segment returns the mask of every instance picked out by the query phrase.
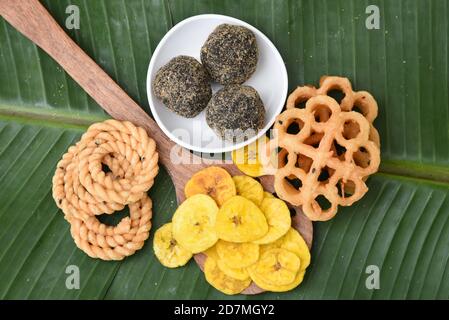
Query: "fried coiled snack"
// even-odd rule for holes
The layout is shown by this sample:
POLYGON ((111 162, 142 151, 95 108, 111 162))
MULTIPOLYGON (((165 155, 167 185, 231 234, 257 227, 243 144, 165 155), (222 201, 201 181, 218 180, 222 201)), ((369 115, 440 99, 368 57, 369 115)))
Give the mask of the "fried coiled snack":
POLYGON ((70 147, 67 152, 58 163, 53 180, 53 197, 57 205, 63 212, 67 221, 71 223, 71 233, 77 246, 92 257, 107 260, 120 260, 141 248, 144 240, 148 238, 151 226, 152 204, 146 193, 151 187, 158 172, 158 156, 154 140, 148 137, 144 129, 135 126, 128 121, 107 120, 100 123, 93 124, 75 145, 70 147), (123 209, 127 204, 130 209, 130 217, 124 218, 116 227, 108 226, 99 222, 95 215, 110 214, 123 209))
POLYGON ((152 208, 152 200, 146 195, 139 200, 129 205, 130 217, 123 218, 117 226, 108 226, 102 223, 94 216, 92 216, 86 220, 77 219, 71 214, 65 215, 65 219, 71 224, 70 232, 77 246, 92 258, 99 258, 103 260, 120 260, 135 253, 135 252, 143 247, 145 241, 149 236, 149 232, 151 228, 152 208))
POLYGON ((154 179, 158 172, 158 155, 156 151, 156 145, 153 139, 149 138, 145 130, 127 121, 108 120, 103 122, 91 125, 88 130, 83 136, 79 148, 79 178, 81 183, 86 189, 90 193, 100 201, 125 205, 141 199, 146 191, 153 185, 154 179), (127 161, 123 163, 123 174, 106 174, 102 168, 102 161, 104 157, 109 155, 118 156, 127 161))

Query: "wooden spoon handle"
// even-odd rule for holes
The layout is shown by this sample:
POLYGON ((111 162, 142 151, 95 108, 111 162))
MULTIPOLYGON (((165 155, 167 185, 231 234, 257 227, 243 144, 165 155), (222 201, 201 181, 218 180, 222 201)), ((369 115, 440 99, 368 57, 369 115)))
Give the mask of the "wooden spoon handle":
POLYGON ((15 0, 0 0, 0 15, 13 26, 45 51, 62 66, 65 71, 112 117, 119 120, 127 120, 146 129, 158 145, 161 161, 166 167, 170 162, 170 150, 174 144, 159 128, 152 118, 118 86, 116 82, 105 72, 70 38, 38 0, 19 1, 15 0))
MULTIPOLYGON (((151 117, 117 85, 117 83, 92 60, 64 31, 53 18, 42 4, 37 0, 18 1, 14 0, 0 0, 0 14, 13 26, 45 51, 60 64, 65 71, 110 115, 117 120, 127 120, 146 129, 149 134, 157 143, 160 161, 165 166, 175 185, 178 201, 183 201, 183 187, 186 181, 197 171, 208 165, 201 158, 178 146, 166 136, 151 117)), ((221 165, 233 168, 238 171, 234 165, 221 165)))
POLYGON ((183 199, 183 187, 186 181, 197 171, 207 166, 199 157, 178 146, 166 136, 151 117, 117 85, 115 81, 105 72, 74 42, 57 23, 46 9, 38 0, 19 1, 15 0, 0 0, 0 15, 13 26, 45 51, 62 66, 65 71, 111 116, 118 120, 127 120, 138 126, 143 127, 156 142, 161 163, 165 166, 175 185, 178 201, 183 199))

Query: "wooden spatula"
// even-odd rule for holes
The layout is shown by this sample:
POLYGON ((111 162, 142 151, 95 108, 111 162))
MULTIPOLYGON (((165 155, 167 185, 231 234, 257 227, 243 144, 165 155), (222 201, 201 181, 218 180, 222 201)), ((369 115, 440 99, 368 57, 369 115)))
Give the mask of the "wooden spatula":
MULTIPOLYGON (((182 148, 174 144, 160 129, 151 117, 124 92, 85 52, 68 36, 38 0, 0 0, 0 15, 14 27, 46 52, 61 65, 64 70, 110 115, 117 120, 127 120, 146 129, 149 135, 156 141, 161 164, 166 168, 174 183, 178 203, 184 200, 184 187, 186 182, 195 172, 210 165, 205 163, 197 156, 188 152, 181 152, 182 159, 181 164, 171 161, 170 154, 174 147, 178 152, 182 148)), ((310 248, 312 243, 313 229, 311 221, 305 217, 299 208, 291 207, 297 212, 293 217, 293 226, 301 233, 310 248)), ((273 176, 266 176, 259 179, 266 191, 273 192, 273 176)), ((219 166, 224 167, 231 175, 242 174, 233 163, 220 163, 219 166)), ((247 289, 245 293, 254 293, 261 292, 259 288, 253 286, 247 289)), ((197 262, 202 265, 201 256, 196 256, 197 262)))

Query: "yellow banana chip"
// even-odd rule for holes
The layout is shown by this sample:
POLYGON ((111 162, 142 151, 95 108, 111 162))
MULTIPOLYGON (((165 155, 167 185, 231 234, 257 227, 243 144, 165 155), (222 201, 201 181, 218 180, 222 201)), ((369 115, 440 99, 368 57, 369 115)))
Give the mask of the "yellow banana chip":
POLYGON ((223 271, 226 275, 235 279, 241 280, 245 280, 249 279, 249 275, 248 271, 244 268, 236 268, 229 266, 226 262, 226 261, 219 259, 220 260, 216 260, 217 265, 221 271, 223 271))
POLYGON ((258 279, 265 283, 273 285, 287 285, 293 282, 300 268, 301 263, 299 258, 293 253, 285 249, 278 248, 269 250, 263 253, 257 263, 247 268, 251 278, 254 281, 258 284, 258 279))
POLYGON ((289 291, 297 287, 303 280, 305 274, 304 270, 297 273, 293 282, 289 284, 285 285, 273 285, 265 282, 261 279, 260 278, 256 281, 253 280, 259 287, 265 290, 275 292, 282 292, 289 291))
POLYGON ((185 249, 177 243, 173 236, 172 229, 172 223, 167 223, 158 229, 155 233, 153 242, 153 246, 155 254, 158 259, 161 263, 163 265, 170 268, 174 268, 185 265, 189 261, 192 256, 191 252, 185 249))
POLYGON ((219 257, 216 251, 216 243, 215 245, 202 252, 204 254, 208 257, 209 257, 217 261, 218 259, 219 261, 219 257))
POLYGON ((304 270, 310 265, 311 257, 310 252, 306 243, 298 231, 291 227, 286 234, 282 237, 276 241, 272 243, 260 246, 260 254, 272 249, 278 248, 282 248, 287 250, 295 254, 299 257, 301 262, 301 266, 300 270, 304 270))
POLYGON ((226 294, 231 295, 240 293, 250 285, 252 279, 248 278, 245 280, 239 280, 231 277, 225 274, 218 266, 216 262, 212 257, 208 257, 204 265, 204 271, 207 282, 220 291, 226 294))
POLYGON ((193 175, 191 179, 187 182, 184 190, 186 198, 190 197, 197 194, 204 194, 213 198, 220 207, 226 200, 236 195, 236 189, 232 178, 228 172, 222 168, 212 166, 199 171, 193 175))
MULTIPOLYGON (((264 191, 262 186, 257 180, 243 175, 231 177, 227 171, 222 168, 212 166, 197 172, 186 184, 185 189, 186 200, 179 206, 173 216, 172 222, 164 225, 155 232, 153 243, 155 255, 164 266, 171 268, 185 265, 195 253, 203 253, 207 257, 202 256, 198 263, 204 272, 207 282, 219 291, 229 295, 241 293, 253 283, 262 289, 275 292, 289 291, 302 283, 306 268, 310 263, 310 252, 303 238, 291 225, 290 212, 285 202, 268 192, 264 191)), ((248 174, 244 169, 249 169, 256 176, 262 174, 263 170, 257 151, 253 155, 257 161, 253 164, 244 163, 240 169, 248 174)), ((244 158, 248 159, 248 149, 244 158)), ((235 152, 231 155, 235 162, 235 152)))
POLYGON ((254 142, 240 149, 236 150, 232 152, 232 159, 234 163, 238 168, 242 172, 249 176, 256 177, 261 176, 265 174, 263 166, 260 159, 260 155, 262 143, 267 143, 269 140, 269 138, 265 136, 260 138, 254 142))
POLYGON ((218 243, 222 241, 223 240, 219 240, 215 245, 203 252, 209 258, 210 258, 214 259, 221 271, 222 271, 227 275, 233 278, 240 280, 245 280, 249 278, 249 274, 245 268, 239 268, 234 266, 226 261, 221 259, 217 252, 218 250, 218 243))
POLYGON ((259 245, 252 243, 248 242, 242 243, 238 243, 230 242, 222 240, 218 240, 215 246, 217 254, 221 260, 225 261, 227 265, 231 266, 234 268, 244 268, 249 266, 253 264, 258 260, 259 256, 259 245))
POLYGON ((232 242, 251 242, 264 236, 268 230, 268 225, 265 217, 262 211, 252 202, 241 196, 234 196, 224 203, 218 212, 216 222, 216 231, 220 239, 232 242))
POLYGON ((235 176, 232 178, 235 184, 236 188, 237 195, 242 196, 253 202, 259 207, 264 197, 264 193, 262 185, 254 179, 247 176, 241 175, 239 176, 235 176))
POLYGON ((264 191, 264 198, 274 198, 276 197, 272 194, 268 192, 264 191))
POLYGON ((260 207, 266 218, 269 228, 267 234, 261 238, 254 241, 254 243, 261 244, 266 244, 275 241, 281 237, 288 232, 291 227, 291 219, 290 212, 285 202, 279 199, 273 198, 264 198, 260 207))
POLYGON ((215 225, 218 209, 218 208, 214 200, 209 196, 201 194, 197 194, 192 196, 184 201, 178 208, 174 214, 172 219, 173 225, 173 235, 177 242, 183 247, 193 253, 198 253, 207 249, 214 245, 217 240, 217 236, 215 230, 215 225))

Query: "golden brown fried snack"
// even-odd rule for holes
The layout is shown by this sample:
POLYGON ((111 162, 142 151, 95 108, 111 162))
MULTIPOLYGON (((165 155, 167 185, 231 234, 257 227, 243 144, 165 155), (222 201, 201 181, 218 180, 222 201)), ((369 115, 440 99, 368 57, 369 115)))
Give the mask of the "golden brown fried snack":
MULTIPOLYGON (((273 151, 279 148, 284 149, 283 160, 275 169, 271 170, 275 177, 275 190, 279 197, 297 206, 301 205, 305 214, 312 220, 328 220, 336 214, 338 205, 349 206, 359 199, 366 193, 367 189, 363 179, 369 175, 377 171, 380 161, 380 153, 378 144, 370 139, 371 124, 364 115, 353 111, 342 111, 342 107, 331 97, 324 95, 314 95, 307 100, 305 108, 289 108, 277 117, 275 128, 278 136, 270 142, 269 150, 273 151), (322 209, 317 201, 319 197, 324 197, 330 204, 330 208, 322 209), (351 196, 345 194, 345 184, 352 184, 354 189, 351 196), (291 134, 288 129, 292 123, 296 123, 299 131, 291 134), (295 186, 289 182, 294 177, 299 185, 295 186), (363 157, 358 156, 363 153, 363 157)), ((313 93, 316 89, 307 87, 296 95, 301 99, 307 94, 313 93)), ((342 103, 347 109, 348 100, 343 99, 342 103)), ((376 111, 369 114, 371 119, 376 111)))
POLYGON ((66 220, 71 223, 71 233, 77 246, 92 257, 108 260, 120 260, 132 254, 143 246, 143 242, 148 238, 151 225, 151 212, 152 204, 146 193, 151 186, 158 171, 158 155, 155 149, 155 143, 146 133, 143 129, 135 126, 129 122, 122 122, 115 120, 108 120, 104 122, 93 124, 82 137, 80 141, 70 148, 58 163, 53 180, 53 197, 58 207, 62 209, 66 220), (130 217, 123 218, 117 226, 113 227, 100 223, 95 216, 105 213, 109 214, 122 209, 129 204, 130 212, 130 217), (104 171, 104 165, 110 170, 104 171))
MULTIPOLYGON (((286 107, 288 109, 296 108, 312 97, 319 95, 328 95, 331 91, 336 90, 341 91, 344 95, 343 99, 341 100, 340 105, 342 111, 360 111, 370 124, 370 132, 369 137, 371 141, 375 142, 378 147, 380 147, 380 140, 379 135, 375 127, 372 125, 378 114, 378 107, 377 103, 371 94, 366 91, 360 91, 354 92, 351 83, 347 78, 334 76, 323 76, 320 80, 320 86, 318 89, 312 86, 297 87, 289 96, 287 100, 286 107)), ((321 114, 320 116, 324 119, 325 115, 321 114)))
POLYGON ((197 194, 204 194, 213 198, 216 202, 218 206, 220 206, 231 197, 236 195, 236 188, 231 176, 225 169, 219 167, 211 166, 196 172, 185 185, 185 196, 188 198, 197 194))
POLYGON ((79 144, 78 162, 79 178, 81 183, 87 191, 100 201, 125 205, 137 201, 143 197, 145 192, 153 185, 154 179, 158 172, 158 155, 156 151, 156 145, 153 139, 149 138, 145 130, 127 121, 108 120, 103 122, 93 124, 83 136, 79 144), (122 175, 104 173, 102 166, 104 158, 111 154, 121 156, 127 160, 127 165, 122 175))
POLYGON ((99 222, 97 218, 92 216, 86 220, 77 219, 73 215, 69 214, 65 215, 66 220, 71 224, 71 234, 77 246, 92 258, 99 258, 103 260, 120 260, 135 253, 135 252, 143 247, 144 242, 149 236, 149 230, 151 229, 152 207, 151 199, 145 195, 142 199, 129 205, 130 213, 130 217, 124 217, 116 227, 108 226, 99 222))
MULTIPOLYGON (((111 202, 99 201, 84 188, 79 179, 78 162, 78 143, 70 147, 57 164, 55 173, 52 180, 53 185, 52 189, 53 193, 53 197, 57 205, 65 214, 69 213, 80 219, 87 219, 93 215, 99 215, 104 213, 109 214, 123 209, 124 205, 111 202)), ((123 162, 118 159, 118 158, 110 156, 104 158, 104 164, 111 168, 110 174, 120 174, 123 170, 121 166, 123 162)))

